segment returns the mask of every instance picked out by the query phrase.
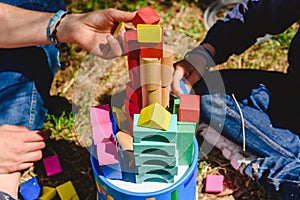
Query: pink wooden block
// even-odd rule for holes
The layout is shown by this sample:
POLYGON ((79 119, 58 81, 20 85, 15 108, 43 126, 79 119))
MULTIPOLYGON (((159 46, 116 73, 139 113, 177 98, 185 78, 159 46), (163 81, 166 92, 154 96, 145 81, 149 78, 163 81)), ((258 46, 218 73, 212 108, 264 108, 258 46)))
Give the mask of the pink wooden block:
POLYGON ((54 155, 43 159, 43 162, 47 176, 49 176, 62 172, 62 169, 57 155, 54 155))
POLYGON ((102 143, 96 145, 97 149, 97 151, 98 161, 100 166, 114 164, 119 163, 118 156, 117 148, 116 143, 115 141, 111 141, 102 143))
POLYGON ((207 193, 219 193, 223 191, 223 184, 224 176, 222 175, 207 175, 206 179, 206 183, 205 190, 207 193))
POLYGON ((153 8, 152 6, 147 6, 137 11, 136 15, 132 21, 132 23, 136 28, 137 26, 137 24, 158 24, 160 20, 160 18, 159 16, 153 8))
POLYGON ((103 142, 110 141, 114 140, 112 138, 113 131, 112 124, 111 122, 106 122, 104 123, 92 124, 92 129, 94 144, 99 144, 103 142))
POLYGON ((107 107, 105 106, 91 106, 90 109, 90 118, 91 124, 95 124, 102 123, 110 122, 110 115, 109 110, 106 110, 107 107))
POLYGON ((200 96, 198 95, 187 94, 183 94, 181 95, 180 96, 180 101, 178 115, 178 119, 179 121, 188 122, 193 122, 198 123, 200 115, 200 96))

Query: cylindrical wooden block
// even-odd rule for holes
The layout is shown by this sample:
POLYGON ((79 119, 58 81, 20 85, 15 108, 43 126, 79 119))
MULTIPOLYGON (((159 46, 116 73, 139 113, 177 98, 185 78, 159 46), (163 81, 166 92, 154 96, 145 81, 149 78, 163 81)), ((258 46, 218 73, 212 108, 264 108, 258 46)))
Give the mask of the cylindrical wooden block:
POLYGON ((161 105, 165 108, 169 107, 170 95, 170 91, 168 87, 162 87, 162 103, 161 105))
POLYGON ((162 104, 162 89, 160 86, 158 89, 150 92, 149 91, 147 101, 148 105, 149 105, 153 103, 157 103, 162 104))
POLYGON ((153 91, 158 89, 158 86, 161 87, 161 63, 160 59, 156 58, 140 58, 140 76, 141 86, 145 86, 148 91, 153 91))
POLYGON ((161 60, 161 72, 162 86, 164 87, 168 87, 171 83, 173 78, 173 74, 174 68, 173 69, 174 58, 174 54, 172 52, 165 50, 163 52, 163 58, 161 60))

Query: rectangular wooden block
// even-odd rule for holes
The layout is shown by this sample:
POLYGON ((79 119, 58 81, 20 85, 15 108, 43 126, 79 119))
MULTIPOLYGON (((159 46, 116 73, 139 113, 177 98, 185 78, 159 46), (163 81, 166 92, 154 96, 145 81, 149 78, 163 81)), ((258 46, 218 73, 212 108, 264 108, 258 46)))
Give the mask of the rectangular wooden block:
POLYGON ((223 184, 224 176, 222 175, 207 175, 206 180, 205 188, 205 192, 210 193, 219 193, 223 191, 223 184))
POLYGON ((21 195, 22 195, 23 199, 27 200, 32 199, 38 199, 38 198, 40 195, 41 190, 37 177, 35 176, 24 182, 20 184, 20 186, 19 190, 21 195))
POLYGON ((69 182, 66 182, 56 187, 57 192, 61 200, 69 200, 73 198, 77 198, 75 197, 78 196, 78 195, 71 181, 67 181, 69 182))
POLYGON ((178 122, 177 127, 178 127, 177 144, 178 156, 179 156, 178 160, 178 164, 181 165, 191 165, 193 160, 194 146, 194 140, 196 128, 196 123, 184 122, 178 122))
POLYGON ((178 161, 177 156, 178 156, 178 152, 176 152, 175 156, 169 156, 150 154, 145 154, 135 155, 135 165, 138 167, 144 165, 157 165, 167 167, 173 167, 178 165, 178 161))
POLYGON ((167 87, 162 87, 161 90, 162 91, 161 94, 162 95, 161 100, 161 105, 165 108, 169 108, 170 98, 170 89, 167 87))
POLYGON ((150 181, 152 182, 154 179, 156 182, 169 183, 173 183, 174 181, 174 176, 166 174, 137 174, 136 177, 136 183, 140 183, 150 181))
POLYGON ((147 141, 157 141, 171 143, 176 143, 177 135, 177 115, 171 115, 168 130, 164 131, 164 130, 148 128, 146 127, 142 127, 137 125, 140 114, 135 114, 134 117, 133 125, 134 143, 138 143, 144 140, 147 141))
POLYGON ((163 171, 173 176, 177 175, 178 173, 178 166, 169 167, 167 166, 168 167, 157 165, 146 165, 148 164, 140 166, 137 169, 137 173, 140 174, 145 174, 152 171, 152 172, 159 171, 163 171))
POLYGON ((126 109, 126 113, 127 112, 131 115, 140 113, 140 106, 132 103, 133 102, 130 102, 126 97, 124 100, 124 104, 126 109))
POLYGON ((90 109, 90 120, 92 125, 95 124, 110 122, 110 115, 109 110, 105 109, 108 107, 104 106, 104 107, 100 105, 101 106, 91 106, 90 109))
POLYGON ((137 11, 136 15, 132 21, 132 23, 136 28, 138 24, 158 24, 160 20, 160 18, 159 16, 153 8, 152 6, 147 6, 137 11))
POLYGON ((119 163, 118 156, 117 148, 115 140, 110 142, 101 143, 97 145, 96 144, 97 151, 97 155, 98 161, 100 166, 114 164, 119 163))
POLYGON ((52 155, 54 156, 50 156, 43 159, 43 163, 45 168, 46 174, 47 176, 51 176, 55 174, 57 174, 63 171, 62 170, 62 169, 57 155, 52 155))
POLYGON ((112 135, 113 135, 113 131, 112 124, 111 122, 106 122, 104 123, 92 124, 92 128, 93 140, 94 144, 100 144, 100 143, 113 140, 112 135))
POLYGON ((168 143, 152 141, 143 141, 139 143, 133 143, 134 153, 134 155, 145 154, 152 154, 170 156, 175 156, 176 154, 176 144, 174 143, 168 143))
POLYGON ((133 84, 132 82, 128 82, 126 85, 126 95, 130 102, 134 104, 139 106, 141 110, 142 106, 142 91, 141 87, 136 87, 131 84, 133 84))
POLYGON ((162 58, 163 56, 163 42, 159 42, 161 43, 139 43, 140 45, 140 57, 143 58, 162 58))
POLYGON ((129 134, 123 131, 119 131, 116 135, 116 138, 122 149, 126 151, 126 150, 129 151, 133 151, 133 137, 129 134))
POLYGON ((194 122, 198 123, 200 115, 200 96, 198 95, 187 94, 184 94, 180 95, 180 100, 178 117, 179 121, 190 122, 194 122))
POLYGON ((145 43, 160 43, 162 38, 162 29, 160 25, 144 24, 138 24, 137 27, 137 32, 138 42, 145 43))

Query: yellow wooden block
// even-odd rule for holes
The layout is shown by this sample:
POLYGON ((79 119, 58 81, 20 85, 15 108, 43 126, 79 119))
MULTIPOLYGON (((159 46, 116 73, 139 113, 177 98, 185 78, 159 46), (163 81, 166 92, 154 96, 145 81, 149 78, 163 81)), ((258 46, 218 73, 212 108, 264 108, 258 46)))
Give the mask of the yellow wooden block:
POLYGON ((42 188, 42 194, 39 198, 39 200, 50 200, 54 198, 55 198, 56 194, 56 189, 51 187, 45 186, 42 188))
POLYGON ((145 43, 160 43, 162 38, 162 29, 160 25, 144 24, 138 24, 137 27, 138 42, 145 43))
POLYGON ((169 126, 170 121, 171 113, 169 112, 163 107, 159 104, 157 103, 153 103, 146 107, 141 110, 140 117, 139 117, 137 125, 140 126, 156 129, 167 130, 169 126))
POLYGON ((113 35, 115 37, 117 37, 120 29, 124 29, 122 30, 126 31, 125 27, 123 22, 120 22, 116 28, 113 35))
POLYGON ((76 191, 71 181, 69 181, 56 187, 56 189, 58 193, 61 200, 65 200, 76 199, 76 196, 78 196, 76 191))

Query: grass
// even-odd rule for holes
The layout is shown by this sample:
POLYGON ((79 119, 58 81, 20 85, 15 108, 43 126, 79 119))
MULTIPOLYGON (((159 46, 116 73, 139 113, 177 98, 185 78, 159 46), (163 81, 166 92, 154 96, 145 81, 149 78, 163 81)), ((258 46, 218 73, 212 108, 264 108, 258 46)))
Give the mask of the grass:
MULTIPOLYGON (((46 143, 48 143, 44 155, 58 154, 65 169, 63 173, 52 177, 47 177, 43 171, 42 164, 38 162, 34 171, 37 174, 42 185, 56 186, 68 180, 74 181, 74 185, 82 199, 95 199, 93 194, 96 190, 89 162, 89 154, 85 146, 91 143, 81 145, 78 141, 78 131, 76 127, 86 124, 88 120, 81 120, 74 117, 72 112, 61 109, 58 114, 48 113, 44 128, 52 130, 51 140, 46 143)), ((151 4, 158 12, 161 17, 161 25, 186 35, 196 41, 200 41, 204 38, 207 31, 204 26, 203 19, 203 11, 212 0, 194 1, 186 1, 180 0, 174 1, 160 0, 156 1, 136 0, 107 1, 103 0, 66 0, 67 9, 75 13, 82 13, 97 9, 102 9, 112 7, 124 10, 134 11, 151 4)), ((225 63, 217 66, 215 69, 228 69, 232 68, 237 69, 256 69, 281 71, 285 72, 287 68, 286 55, 291 39, 296 32, 297 25, 295 24, 283 33, 275 36, 265 42, 253 46, 240 55, 234 55, 225 63)), ((237 199, 269 199, 270 197, 254 182, 243 176, 239 175, 221 155, 221 154, 216 148, 206 157, 199 160, 198 182, 199 190, 199 197, 202 199, 215 199, 222 198, 214 195, 207 195, 202 192, 206 174, 223 174, 225 177, 225 182, 230 189, 226 194, 234 194, 237 199)), ((76 45, 72 44, 70 50, 70 56, 67 60, 65 57, 61 57, 62 63, 67 68, 60 73, 68 72, 67 76, 60 75, 53 84, 56 96, 67 97, 69 88, 68 84, 72 79, 76 78, 76 73, 82 63, 87 56, 86 52, 76 45)), ((33 174, 33 170, 31 169, 27 174, 33 174)), ((84 107, 84 112, 88 112, 87 107, 84 107)))

